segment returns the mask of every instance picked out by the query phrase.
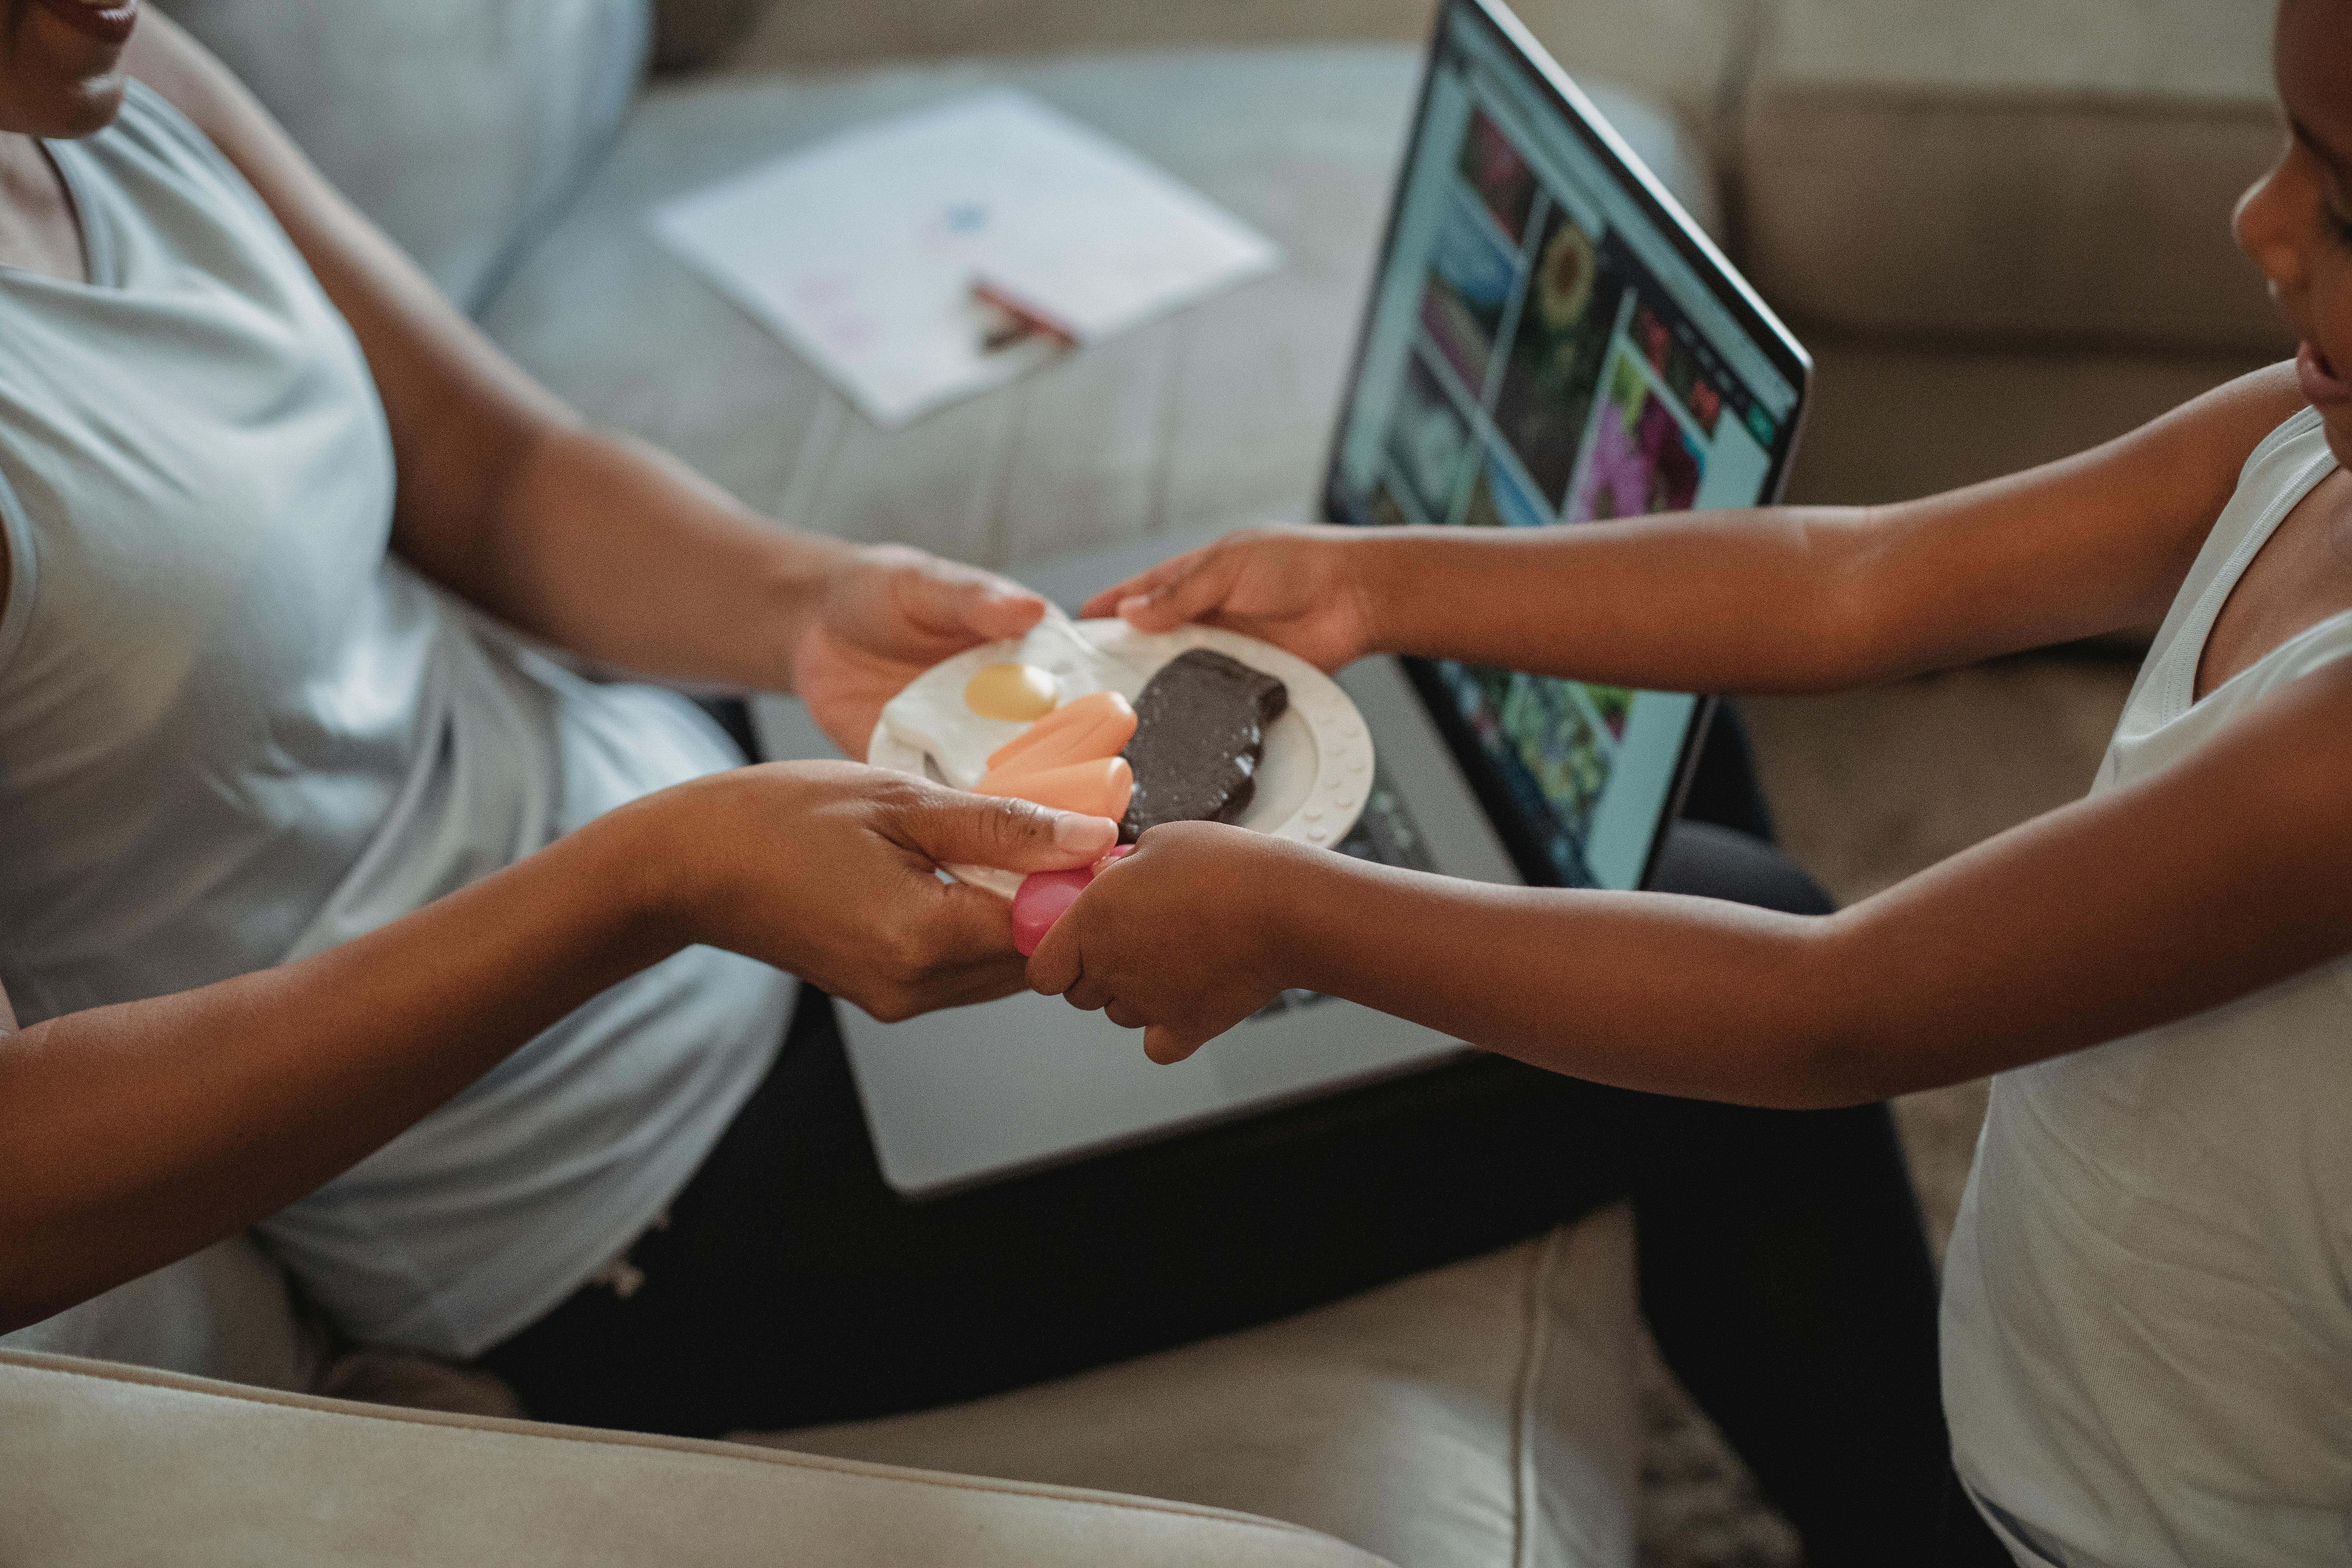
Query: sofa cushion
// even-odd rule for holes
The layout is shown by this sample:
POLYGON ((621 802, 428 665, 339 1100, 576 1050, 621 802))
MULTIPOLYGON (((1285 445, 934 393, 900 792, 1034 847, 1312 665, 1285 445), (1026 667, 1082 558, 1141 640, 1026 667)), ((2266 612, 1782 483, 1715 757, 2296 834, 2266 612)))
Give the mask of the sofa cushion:
POLYGON ((321 1368, 324 1337, 297 1311, 284 1274, 249 1237, 238 1236, 115 1289, 56 1316, 0 1337, 0 1347, 96 1359, 284 1390, 310 1388, 321 1368))
POLYGON ((493 285, 519 242, 543 227, 603 153, 633 97, 647 53, 647 0, 162 0, 165 7, 241 76, 334 183, 412 254, 451 298, 471 309, 493 285))
POLYGON ((2236 198, 2275 156, 2283 136, 2268 76, 2268 0, 2019 0, 1955 5, 1947 0, 1780 0, 1746 111, 1741 150, 1745 261, 1761 293, 1803 320, 1879 332, 2271 351, 2290 347, 2252 265, 2235 250, 2226 226, 2236 198))
POLYGON ((0 1562, 73 1568, 138 1562, 244 1568, 432 1563, 743 1565, 803 1560, 856 1568, 948 1562, 968 1568, 1026 1565, 1231 1563, 1255 1568, 1380 1568, 1365 1553, 1298 1528, 1216 1510, 1053 1488, 940 1476, 740 1447, 373 1407, 60 1358, 0 1352, 0 1562))
MULTIPOLYGON (((994 566, 1131 540, 1162 530, 1303 512, 1315 497, 1422 64, 1417 49, 1360 47, 1069 57, 1029 63, 961 64, 785 81, 659 84, 646 95, 608 163, 482 317, 517 360, 596 420, 661 443, 759 510, 851 539, 902 541, 994 566), (646 206, 860 121, 1002 82, 1027 90, 1132 146, 1280 242, 1284 265, 1273 274, 1069 356, 1038 374, 889 433, 859 417, 795 354, 656 245, 644 226, 646 206)), ((1704 209, 1705 164, 1657 141, 1675 121, 1653 111, 1621 126, 1704 209)))
MULTIPOLYGON (((1095 0, 971 0, 958 5, 844 6, 823 0, 663 0, 665 35, 673 29, 667 10, 747 4, 764 12, 751 37, 726 52, 718 68, 738 78, 921 58, 1039 51, 1180 46, 1285 45, 1313 39, 1418 39, 1428 32, 1431 7, 1420 0, 1357 0, 1356 5, 1120 5, 1095 0)), ((1517 0, 1511 8, 1563 67, 1580 79, 1610 80, 1673 113, 1711 157, 1720 150, 1712 137, 1730 86, 1744 70, 1756 0, 1517 0)))
POLYGON ((941 1411, 748 1438, 807 1452, 1042 1482, 1139 1492, 1288 1520, 1346 1540, 1407 1568, 1513 1563, 1526 1568, 1619 1568, 1633 1562, 1632 1498, 1642 1435, 1633 1384, 1635 1328, 1630 1214, 1615 1208, 1530 1244, 1412 1279, 1288 1321, 941 1411))

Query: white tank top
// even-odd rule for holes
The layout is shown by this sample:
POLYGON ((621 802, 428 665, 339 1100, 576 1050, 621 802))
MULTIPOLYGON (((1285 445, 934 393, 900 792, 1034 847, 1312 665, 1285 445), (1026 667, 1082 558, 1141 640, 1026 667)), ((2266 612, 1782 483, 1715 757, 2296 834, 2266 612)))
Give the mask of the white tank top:
MULTIPOLYGON (((383 414, 358 345, 265 206, 205 139, 159 98, 134 83, 118 124, 83 142, 49 144, 83 226, 91 278, 86 286, 0 267, 0 518, 13 570, 0 616, 0 973, 24 1021, 198 985, 327 949, 497 869, 627 799, 733 761, 715 726, 671 693, 581 680, 439 591, 387 552, 394 475, 383 414)), ((696 948, 593 1000, 370 1159, 264 1225, 264 1238, 355 1337, 469 1356, 525 1325, 617 1252, 674 1195, 757 1080, 782 1032, 791 984, 749 960, 696 948)))
MULTIPOLYGON (((2352 958, 2339 958, 2208 1013, 1999 1076, 1946 1265, 1943 1312, 1944 1388, 1959 1469, 2021 1563, 2082 1568, 2310 1568, 2352 1563, 2352 958)), ((2303 411, 2256 448, 2157 637, 2092 789, 2097 795, 2160 771, 2292 680, 2352 652, 2352 610, 2309 627, 2204 697, 2192 700, 2199 660, 2221 605, 2283 517, 2334 467, 2315 413, 2303 411)))

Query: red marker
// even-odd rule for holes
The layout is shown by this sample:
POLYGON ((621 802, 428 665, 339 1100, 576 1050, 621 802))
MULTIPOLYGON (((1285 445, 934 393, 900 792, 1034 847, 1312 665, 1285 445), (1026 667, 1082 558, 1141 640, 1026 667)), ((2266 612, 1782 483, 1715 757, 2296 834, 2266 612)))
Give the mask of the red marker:
POLYGON ((971 284, 971 297, 1006 318, 1010 327, 989 334, 982 346, 991 352, 1031 337, 1045 337, 1065 350, 1076 347, 1079 341, 1076 330, 1041 307, 1029 302, 983 278, 978 278, 971 284))

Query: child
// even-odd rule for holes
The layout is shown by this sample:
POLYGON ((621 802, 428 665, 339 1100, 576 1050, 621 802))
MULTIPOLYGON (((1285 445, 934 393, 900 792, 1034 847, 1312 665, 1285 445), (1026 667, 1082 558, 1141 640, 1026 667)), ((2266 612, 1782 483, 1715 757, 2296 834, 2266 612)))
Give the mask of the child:
POLYGON ((1106 592, 1087 607, 1154 631, 1198 619, 1270 639, 1330 669, 1377 649, 1678 690, 1818 691, 1903 676, 2165 617, 2091 794, 1835 915, 1804 917, 1674 895, 1484 887, 1366 864, 1208 823, 1160 827, 1094 884, 1032 959, 1031 984, 1145 1031, 1152 1059, 1175 1062, 1287 986, 1341 994, 1556 1071, 1635 1089, 1765 1105, 1838 1106, 1999 1073, 1946 1271, 1942 1353, 1958 1469, 2019 1563, 2093 1565, 2345 1563, 2352 1540, 2352 4, 2283 0, 2275 61, 2291 136, 2280 162, 2241 202, 2234 230, 2302 343, 2296 362, 2241 379, 2095 451, 2020 475, 1897 507, 1697 513, 1541 531, 1280 530, 1240 533, 1106 592))

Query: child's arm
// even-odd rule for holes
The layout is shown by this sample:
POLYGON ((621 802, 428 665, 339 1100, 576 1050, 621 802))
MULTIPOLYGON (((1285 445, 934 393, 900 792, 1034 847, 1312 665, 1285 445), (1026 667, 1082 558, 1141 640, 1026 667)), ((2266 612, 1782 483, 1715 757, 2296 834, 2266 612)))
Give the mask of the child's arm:
POLYGON ((2352 658, 2303 677, 2161 774, 2041 816, 1833 916, 1799 917, 1675 895, 1494 888, 1363 864, 1231 828, 1185 823, 1148 832, 1133 855, 1106 869, 1049 934, 1029 964, 1032 985, 1146 1029, 1153 1059, 1177 1061, 1287 986, 1317 989, 1415 1020, 1474 1044, 1577 1077, 1671 1094, 1794 1107, 1851 1103, 1956 1081, 2107 1040, 2223 1003, 2352 948, 2352 658))
POLYGON ((2303 405, 2288 365, 2243 377, 2090 453, 1914 503, 1874 508, 1789 508, 1692 513, 1542 529, 1297 529, 1241 533, 1096 595, 1086 614, 1122 613, 1146 631, 1198 619, 1262 637, 1330 669, 1366 651, 1409 653, 1653 689, 1724 692, 1834 689, 2152 621, 2163 613, 2259 439, 2303 405))

